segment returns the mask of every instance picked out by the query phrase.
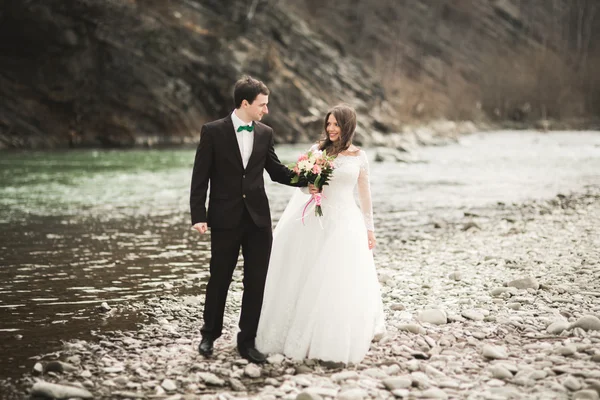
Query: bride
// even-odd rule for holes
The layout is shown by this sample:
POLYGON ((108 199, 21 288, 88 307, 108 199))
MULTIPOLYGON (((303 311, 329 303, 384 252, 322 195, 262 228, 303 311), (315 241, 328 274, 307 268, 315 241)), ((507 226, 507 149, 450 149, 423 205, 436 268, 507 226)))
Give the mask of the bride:
POLYGON ((329 111, 325 118, 325 138, 310 150, 326 150, 328 155, 336 156, 334 163, 335 168, 328 185, 323 188, 322 205, 323 217, 317 217, 309 208, 303 221, 301 217, 310 197, 306 191, 298 189, 287 206, 274 232, 273 244, 256 341, 258 350, 264 353, 282 353, 293 359, 310 358, 343 363, 358 363, 364 358, 374 337, 385 332, 382 301, 372 251, 376 244, 370 192, 368 161, 365 152, 351 144, 356 126, 356 112, 348 105, 338 105, 329 111), (358 188, 360 208, 355 204, 354 187, 358 188))

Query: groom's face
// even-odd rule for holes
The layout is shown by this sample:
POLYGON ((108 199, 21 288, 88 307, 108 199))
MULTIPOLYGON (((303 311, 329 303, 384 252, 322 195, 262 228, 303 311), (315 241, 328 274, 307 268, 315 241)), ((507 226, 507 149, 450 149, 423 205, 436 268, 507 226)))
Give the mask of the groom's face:
POLYGON ((265 114, 268 114, 268 95, 259 94, 251 104, 247 104, 245 111, 248 116, 252 120, 256 121, 260 121, 265 114))

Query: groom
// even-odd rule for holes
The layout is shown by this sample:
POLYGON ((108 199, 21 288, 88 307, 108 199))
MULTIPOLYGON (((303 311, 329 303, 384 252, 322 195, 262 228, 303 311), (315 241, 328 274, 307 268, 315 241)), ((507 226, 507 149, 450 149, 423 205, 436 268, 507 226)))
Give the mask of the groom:
POLYGON ((254 363, 263 363, 266 357, 255 348, 255 338, 262 305, 264 289, 272 243, 272 229, 269 205, 264 188, 263 171, 267 171, 273 181, 292 186, 306 186, 306 181, 291 185, 292 172, 280 162, 274 151, 273 129, 259 121, 268 113, 268 102, 269 90, 263 82, 246 76, 237 81, 234 88, 235 110, 225 118, 205 124, 201 130, 201 136, 195 159, 191 187, 190 205, 193 228, 203 234, 211 227, 211 249, 210 276, 206 290, 204 313, 204 324, 201 330, 202 338, 199 348, 199 353, 208 358, 213 354, 213 341, 221 336, 226 298, 241 247, 244 260, 243 285, 244 289, 237 341, 237 348, 242 357, 254 363), (210 187, 208 210, 205 205, 209 183, 210 187))

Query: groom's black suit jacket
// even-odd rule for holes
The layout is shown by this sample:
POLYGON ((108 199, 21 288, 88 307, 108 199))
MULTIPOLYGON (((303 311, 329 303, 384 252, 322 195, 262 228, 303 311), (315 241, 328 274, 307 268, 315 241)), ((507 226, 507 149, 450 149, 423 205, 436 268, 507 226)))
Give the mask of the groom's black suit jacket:
POLYGON ((196 155, 192 179, 190 200, 192 223, 207 222, 210 227, 216 229, 230 229, 239 227, 245 207, 257 227, 271 227, 270 209, 264 187, 263 170, 267 171, 273 181, 292 186, 306 186, 306 181, 293 185, 289 183, 294 174, 280 162, 274 151, 273 130, 268 126, 259 122, 254 123, 254 137, 253 150, 246 168, 244 169, 231 115, 222 119, 205 124, 202 128, 200 141, 196 155), (205 206, 209 182, 210 180, 210 193, 208 211, 205 206))

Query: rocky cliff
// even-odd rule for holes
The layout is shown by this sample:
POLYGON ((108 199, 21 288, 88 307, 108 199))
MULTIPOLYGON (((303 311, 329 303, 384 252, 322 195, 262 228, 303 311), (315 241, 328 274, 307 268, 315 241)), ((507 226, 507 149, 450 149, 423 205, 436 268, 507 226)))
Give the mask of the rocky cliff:
POLYGON ((330 34, 352 54, 369 65, 386 89, 386 97, 405 120, 412 117, 420 121, 432 118, 471 119, 486 117, 492 120, 530 122, 540 118, 563 119, 600 115, 600 15, 600 0, 430 0, 422 1, 400 0, 376 0, 372 1, 338 0, 334 2, 305 1, 289 2, 319 30, 330 34))
MULTIPOLYGON (((562 60, 560 51, 541 44, 549 35, 540 35, 556 13, 543 10, 546 2, 490 1, 386 1, 360 2, 353 0, 330 2, 279 0, 69 0, 5 0, 0 3, 0 148, 20 147, 115 146, 195 142, 202 123, 226 115, 233 107, 231 88, 237 77, 247 73, 265 81, 271 90, 271 113, 266 121, 275 128, 280 142, 310 141, 318 136, 322 117, 329 106, 343 100, 355 106, 360 114, 359 142, 368 143, 387 134, 401 131, 403 124, 432 118, 469 119, 486 118, 486 114, 503 118, 516 109, 538 107, 526 94, 512 96, 511 104, 497 91, 507 86, 505 80, 518 81, 513 72, 489 74, 488 69, 499 64, 499 60, 526 59, 534 50, 545 49, 561 64, 561 73, 576 74, 562 60), (532 20, 541 26, 534 28, 525 23, 532 20), (542 17, 526 14, 537 10, 542 17)), ((565 98, 579 107, 578 114, 588 113, 578 86, 565 98)), ((565 0, 552 0, 564 8, 565 0)))

